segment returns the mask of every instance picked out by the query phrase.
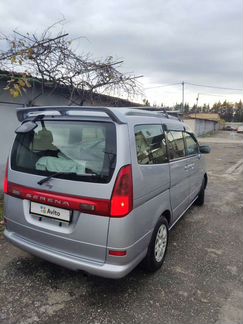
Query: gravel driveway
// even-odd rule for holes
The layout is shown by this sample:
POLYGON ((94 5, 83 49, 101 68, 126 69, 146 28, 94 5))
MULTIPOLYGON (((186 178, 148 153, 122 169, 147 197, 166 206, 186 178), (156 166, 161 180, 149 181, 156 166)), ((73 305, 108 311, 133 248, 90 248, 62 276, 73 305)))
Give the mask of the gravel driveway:
MULTIPOLYGON (((214 137, 210 137, 210 144, 213 152, 207 156, 209 180, 204 207, 192 207, 178 223, 171 232, 169 246, 166 260, 161 270, 152 275, 145 274, 140 266, 124 279, 114 281, 85 275, 79 272, 73 272, 31 256, 15 248, 0 237, 0 323, 16 323, 20 324, 37 323, 110 323, 207 324, 213 323, 228 324, 243 323, 243 186, 242 163, 243 135, 239 136, 234 140, 230 134, 224 135, 225 141, 216 140, 221 137, 220 133, 214 137)), ((208 142, 205 137, 200 142, 208 142)))

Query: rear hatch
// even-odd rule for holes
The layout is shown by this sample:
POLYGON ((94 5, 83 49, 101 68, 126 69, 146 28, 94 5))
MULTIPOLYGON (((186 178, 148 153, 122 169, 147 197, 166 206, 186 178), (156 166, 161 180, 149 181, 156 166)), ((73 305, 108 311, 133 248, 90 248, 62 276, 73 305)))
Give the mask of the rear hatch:
POLYGON ((109 219, 110 200, 115 180, 113 176, 116 165, 116 153, 117 149, 116 126, 114 122, 104 121, 53 118, 47 117, 35 122, 37 127, 26 133, 17 134, 12 150, 10 161, 8 179, 8 195, 6 195, 6 215, 9 220, 8 229, 25 238, 41 245, 80 257, 100 262, 105 262, 109 219))

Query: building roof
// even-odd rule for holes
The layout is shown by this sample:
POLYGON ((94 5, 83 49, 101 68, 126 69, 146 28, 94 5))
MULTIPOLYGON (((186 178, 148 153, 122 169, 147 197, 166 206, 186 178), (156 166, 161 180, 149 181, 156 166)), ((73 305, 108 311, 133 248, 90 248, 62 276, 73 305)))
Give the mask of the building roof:
POLYGON ((194 114, 189 114, 185 119, 187 118, 192 119, 196 119, 212 121, 218 122, 220 121, 220 117, 218 113, 192 113, 194 114))

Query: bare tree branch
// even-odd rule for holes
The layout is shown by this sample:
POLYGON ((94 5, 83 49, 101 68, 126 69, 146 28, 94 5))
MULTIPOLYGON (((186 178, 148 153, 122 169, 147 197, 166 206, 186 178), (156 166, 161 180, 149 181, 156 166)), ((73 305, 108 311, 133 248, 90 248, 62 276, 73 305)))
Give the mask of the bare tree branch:
POLYGON ((13 35, 8 37, 2 34, 2 38, 8 45, 8 49, 4 51, 0 54, 0 69, 5 70, 10 72, 8 83, 5 89, 10 91, 11 95, 18 96, 30 86, 29 79, 31 77, 41 81, 43 93, 46 83, 50 84, 55 88, 63 85, 69 92, 69 101, 72 102, 74 97, 78 96, 81 104, 85 101, 84 92, 89 93, 89 97, 92 98, 92 93, 96 93, 100 92, 110 94, 124 94, 129 98, 142 91, 137 80, 140 76, 136 76, 120 72, 119 68, 124 61, 116 61, 110 56, 102 60, 94 59, 88 54, 80 54, 73 50, 71 41, 66 33, 58 33, 54 34, 53 29, 54 24, 46 29, 40 36, 20 33, 15 31, 13 35), (16 78, 16 72, 20 77, 16 78))

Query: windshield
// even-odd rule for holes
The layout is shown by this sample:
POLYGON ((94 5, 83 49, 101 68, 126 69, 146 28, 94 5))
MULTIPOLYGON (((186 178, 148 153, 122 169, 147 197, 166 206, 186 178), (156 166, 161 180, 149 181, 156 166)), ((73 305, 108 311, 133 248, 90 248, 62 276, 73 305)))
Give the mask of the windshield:
POLYGON ((47 121, 37 121, 37 127, 31 132, 17 135, 13 147, 11 159, 11 164, 13 169, 19 171, 46 176, 49 176, 54 173, 60 172, 60 178, 75 180, 98 182, 109 182, 115 167, 116 157, 116 133, 114 124, 107 122, 62 121, 47 121))

